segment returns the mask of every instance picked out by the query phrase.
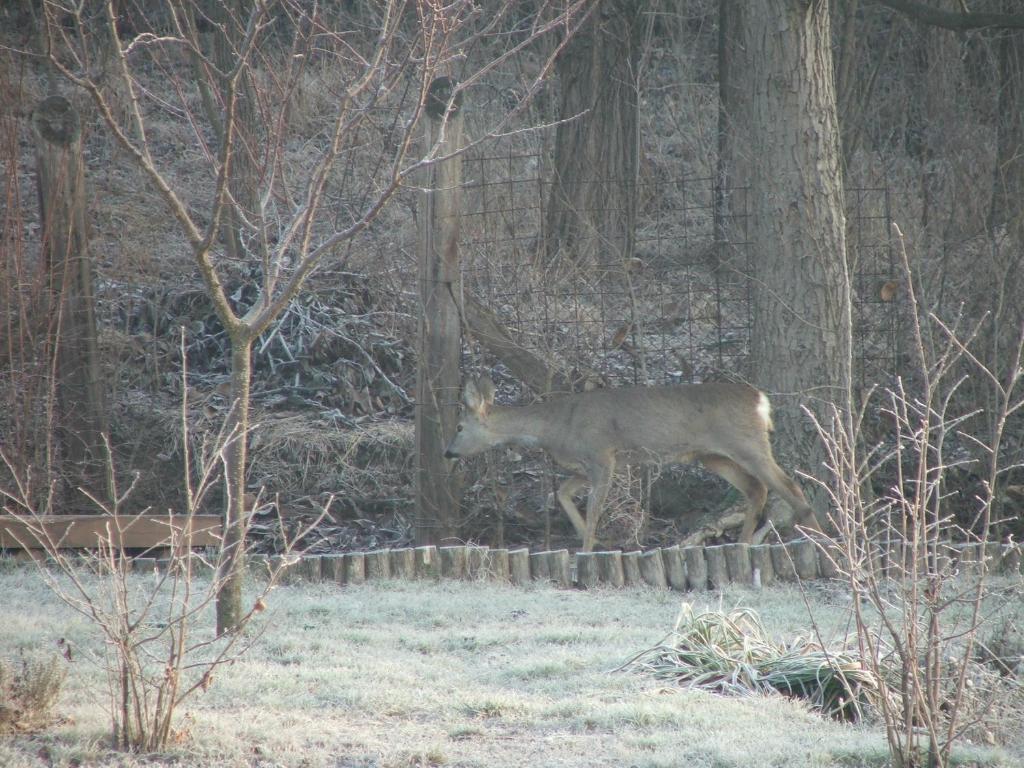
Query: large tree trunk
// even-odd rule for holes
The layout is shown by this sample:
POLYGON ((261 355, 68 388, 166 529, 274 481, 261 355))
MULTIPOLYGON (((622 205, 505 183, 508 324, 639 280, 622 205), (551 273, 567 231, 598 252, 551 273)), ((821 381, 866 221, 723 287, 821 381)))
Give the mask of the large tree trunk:
POLYGON ((50 285, 50 305, 47 309, 54 331, 57 365, 56 389, 58 410, 57 425, 62 456, 61 479, 66 491, 63 511, 96 510, 92 503, 74 489, 80 487, 104 502, 110 500, 111 490, 108 483, 108 463, 104 443, 107 425, 101 377, 93 289, 92 265, 88 252, 83 164, 79 115, 69 101, 61 96, 50 96, 41 102, 33 114, 33 125, 37 142, 37 165, 44 252, 50 285))
POLYGON ((547 201, 546 242, 545 249, 548 259, 564 253, 582 264, 606 263, 630 257, 633 251, 636 213, 637 141, 637 93, 636 78, 640 47, 637 34, 641 19, 641 0, 602 0, 562 53, 556 65, 561 91, 560 123, 556 131, 553 180, 547 201))
POLYGON ((1019 243, 1024 241, 1024 213, 1021 202, 1024 191, 1024 32, 1007 30, 1000 33, 998 44, 999 88, 997 114, 997 151, 993 194, 988 223, 991 231, 1005 224, 1019 243))
POLYGON ((826 402, 844 402, 850 377, 850 288, 846 257, 844 201, 840 170, 840 151, 830 43, 829 3, 818 0, 766 0, 746 5, 742 34, 736 31, 752 66, 744 78, 747 108, 734 115, 748 139, 752 173, 752 215, 750 240, 754 245, 754 322, 751 354, 756 383, 774 394, 776 435, 775 444, 783 462, 820 477, 825 454, 810 420, 801 411, 802 405, 821 415, 826 402))

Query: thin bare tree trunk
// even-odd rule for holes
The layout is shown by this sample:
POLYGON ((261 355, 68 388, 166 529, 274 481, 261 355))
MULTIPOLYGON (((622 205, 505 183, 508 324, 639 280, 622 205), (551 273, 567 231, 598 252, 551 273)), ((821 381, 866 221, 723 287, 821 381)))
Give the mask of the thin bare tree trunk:
POLYGON ((220 583, 216 606, 218 635, 232 631, 238 626, 243 615, 242 592, 244 577, 246 519, 245 494, 245 472, 247 464, 247 446, 251 377, 251 335, 237 333, 231 336, 231 407, 225 421, 225 432, 231 438, 224 450, 224 466, 227 495, 224 519, 222 550, 219 574, 220 583))
POLYGON ((85 209, 84 173, 79 115, 69 101, 62 96, 51 96, 40 102, 33 115, 33 126, 37 143, 37 166, 45 258, 50 281, 50 319, 56 330, 58 425, 64 465, 61 472, 68 491, 65 511, 72 512, 84 505, 91 509, 91 502, 73 489, 79 485, 103 501, 110 497, 104 439, 107 427, 100 367, 93 289, 92 263, 89 256, 85 209))

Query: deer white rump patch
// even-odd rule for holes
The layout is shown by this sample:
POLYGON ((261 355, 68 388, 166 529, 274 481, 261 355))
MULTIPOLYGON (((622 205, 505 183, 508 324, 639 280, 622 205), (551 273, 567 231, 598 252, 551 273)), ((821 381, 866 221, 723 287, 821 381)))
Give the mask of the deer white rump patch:
POLYGON ((771 416, 771 404, 767 397, 763 392, 759 392, 758 402, 756 407, 756 411, 763 421, 767 430, 771 431, 774 428, 771 416))

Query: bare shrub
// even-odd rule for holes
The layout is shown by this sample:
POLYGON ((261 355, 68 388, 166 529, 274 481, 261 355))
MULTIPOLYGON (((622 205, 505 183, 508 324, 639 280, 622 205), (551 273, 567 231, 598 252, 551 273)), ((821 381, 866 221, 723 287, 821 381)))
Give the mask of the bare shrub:
POLYGON ((0 658, 0 734, 15 732, 35 731, 48 726, 55 718, 53 711, 67 675, 67 667, 63 658, 56 654, 48 656, 21 656, 16 664, 0 658))
POLYGON ((821 543, 822 553, 831 559, 850 585, 860 655, 881 682, 880 711, 895 766, 949 766, 954 746, 974 730, 993 735, 1004 703, 1005 687, 989 684, 994 678, 975 662, 982 630, 998 614, 1022 596, 1018 579, 1004 589, 994 589, 990 575, 999 568, 1002 552, 993 539, 998 526, 997 504, 1006 473, 1016 467, 1004 443, 1010 421, 1024 406, 1019 390, 1024 334, 1021 328, 1016 345, 1003 360, 1006 375, 1001 377, 973 351, 983 322, 964 331, 959 321, 950 325, 922 309, 916 298, 906 250, 902 251, 914 341, 915 375, 880 395, 879 413, 889 426, 888 436, 867 447, 863 427, 872 396, 858 408, 849 389, 846 407, 833 409, 830 423, 818 426, 827 451, 836 542, 821 543), (970 520, 964 523, 951 507, 945 487, 950 471, 968 466, 978 477, 970 520), (967 379, 986 383, 990 408, 985 420, 974 419, 981 409, 958 396, 967 379))
MULTIPOLYGON (((211 636, 196 631, 196 624, 212 610, 228 572, 227 564, 234 555, 221 545, 211 559, 193 548, 194 521, 211 488, 219 482, 230 446, 240 435, 224 430, 207 437, 196 455, 189 450, 187 398, 181 408, 185 462, 184 485, 187 508, 176 520, 167 514, 167 538, 155 547, 169 556, 157 561, 151 578, 136 578, 132 560, 122 551, 123 528, 148 510, 135 515, 125 514, 135 484, 122 491, 118 485, 112 452, 107 441, 109 483, 113 496, 108 503, 82 489, 107 521, 105 535, 99 536, 95 550, 66 550, 35 506, 30 492, 32 467, 19 467, 0 449, 0 458, 14 482, 11 487, 0 486, 0 498, 20 511, 11 513, 24 523, 32 541, 19 541, 23 548, 40 545, 47 560, 35 559, 41 579, 60 600, 89 621, 102 640, 102 651, 93 659, 107 673, 107 707, 111 720, 113 746, 124 751, 154 752, 164 748, 174 736, 175 713, 189 697, 209 689, 220 670, 244 653, 261 634, 244 630, 264 608, 267 595, 275 586, 285 565, 270 568, 267 582, 261 583, 234 630, 211 636)), ((293 556, 292 542, 284 542, 282 564, 293 556)), ((36 698, 53 687, 37 686, 36 698)), ((247 529, 253 510, 249 509, 244 524, 247 529)), ((187 382, 188 372, 183 368, 182 379, 187 382)))

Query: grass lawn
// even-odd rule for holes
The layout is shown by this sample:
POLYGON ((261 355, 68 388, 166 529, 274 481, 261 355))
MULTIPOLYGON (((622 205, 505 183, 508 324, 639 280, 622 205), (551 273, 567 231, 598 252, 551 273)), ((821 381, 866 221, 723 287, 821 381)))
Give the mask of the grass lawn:
MULTIPOLYGON (((274 591, 264 614, 265 634, 245 657, 220 671, 211 689, 188 701, 179 715, 180 740, 168 753, 157 756, 124 756, 107 750, 106 675, 93 658, 101 649, 89 623, 56 601, 30 566, 0 571, 0 654, 14 658, 19 650, 55 649, 58 638, 67 638, 76 650, 57 713, 65 720, 42 734, 0 739, 0 766, 304 766, 409 768, 415 766, 694 766, 752 768, 759 766, 887 766, 888 757, 881 729, 827 722, 797 703, 780 697, 727 698, 667 688, 633 673, 610 673, 634 653, 654 645, 671 630, 682 599, 693 599, 697 608, 744 605, 757 609, 769 630, 782 640, 810 629, 803 598, 795 588, 731 589, 720 595, 689 595, 652 589, 564 591, 542 586, 519 588, 482 583, 389 582, 344 588, 328 585, 286 586, 274 591)), ((839 591, 819 589, 809 595, 825 633, 845 633, 849 604, 839 591)), ((963 759, 985 765, 1024 766, 1024 751, 969 750, 963 759)), ((212 614, 196 632, 211 631, 212 614)))

